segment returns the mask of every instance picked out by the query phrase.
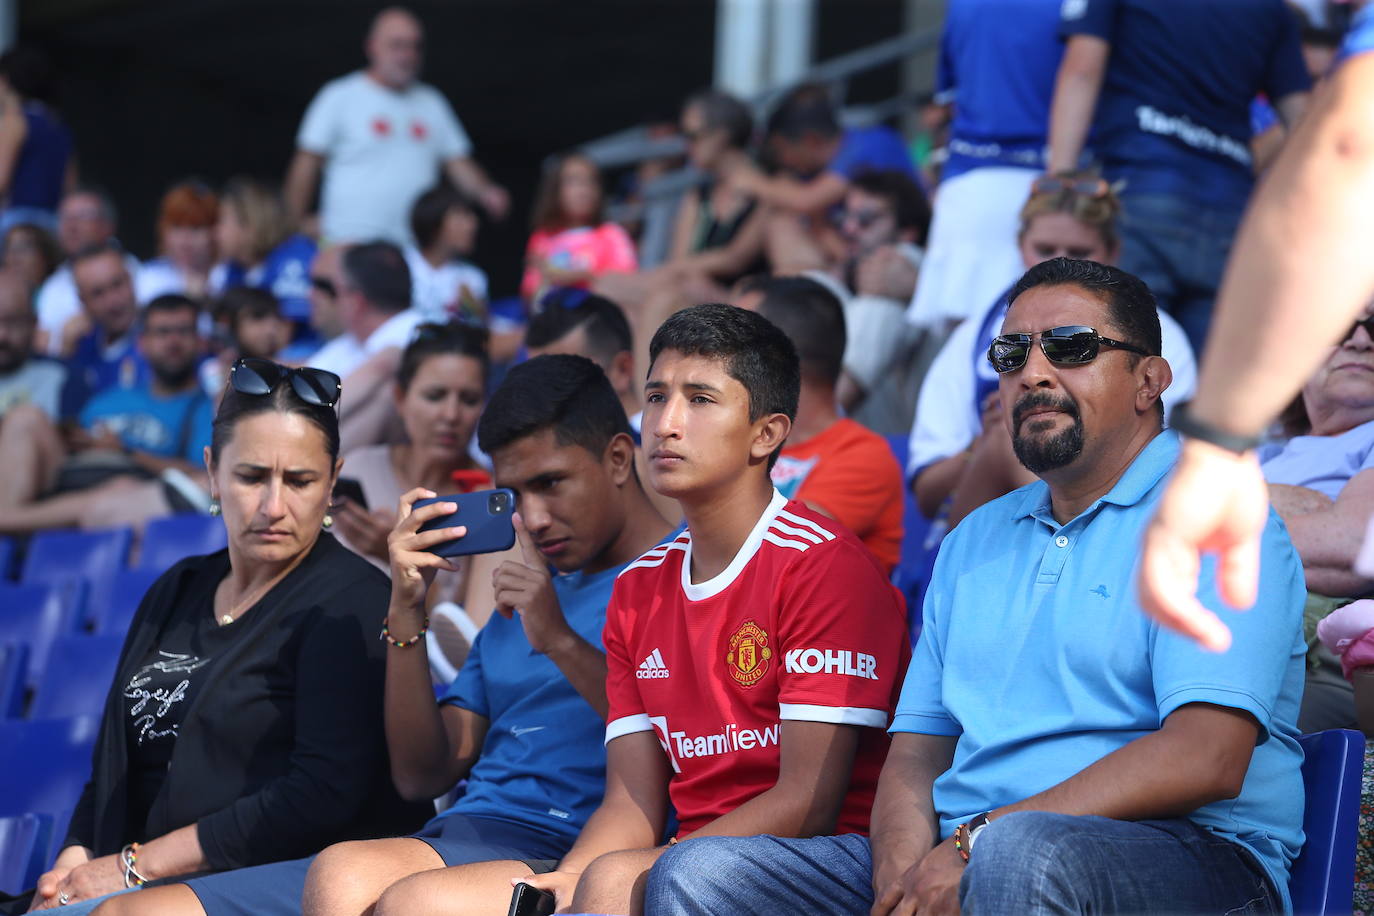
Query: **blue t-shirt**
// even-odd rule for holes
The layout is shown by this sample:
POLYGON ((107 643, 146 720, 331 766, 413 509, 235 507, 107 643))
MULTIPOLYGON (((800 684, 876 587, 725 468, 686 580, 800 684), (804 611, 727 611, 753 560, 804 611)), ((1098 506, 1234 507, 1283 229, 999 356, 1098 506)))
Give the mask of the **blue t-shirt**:
POLYGON ((1374 5, 1367 5, 1362 7, 1354 14, 1348 31, 1343 41, 1337 57, 1338 62, 1346 60, 1358 54, 1374 51, 1374 5))
POLYGON ((1243 710, 1253 716, 1261 729, 1239 797, 1207 804, 1188 815, 1191 820, 1253 851, 1286 901, 1287 870, 1302 845, 1303 787, 1296 723, 1306 675, 1302 615, 1306 593, 1302 567, 1281 521, 1271 512, 1261 544, 1259 601, 1246 613, 1227 610, 1216 593, 1214 560, 1204 562, 1199 600, 1222 615, 1234 634, 1232 649, 1219 655, 1161 627, 1142 612, 1135 591, 1137 556, 1144 527, 1153 515, 1179 451, 1177 435, 1165 430, 1146 447, 1108 493, 1062 527, 1053 519, 1048 485, 1039 481, 980 507, 944 539, 925 598, 923 627, 890 730, 958 737, 953 763, 935 782, 932 795, 944 837, 975 814, 1025 799, 1068 779, 1130 742, 1157 731, 1166 717, 1184 704, 1205 703, 1243 710))
POLYGON ((68 374, 62 397, 62 418, 67 419, 75 418, 93 396, 108 389, 129 388, 146 384, 150 376, 150 369, 136 348, 136 333, 131 331, 113 345, 104 345, 102 331, 94 329, 78 341, 72 354, 66 362, 68 374))
POLYGON ((242 286, 268 290, 278 299, 284 316, 297 325, 308 325, 310 318, 309 294, 310 290, 309 269, 317 251, 316 243, 306 236, 297 234, 289 237, 270 252, 260 266, 248 270, 233 262, 226 263, 221 289, 227 289, 242 286))
POLYGON ((126 447, 167 458, 178 458, 197 464, 202 462, 204 448, 210 444, 213 413, 211 399, 198 388, 194 391, 165 398, 154 396, 146 386, 130 388, 112 388, 97 394, 80 412, 80 424, 88 430, 99 426, 113 431, 126 447))
POLYGON ((908 151, 899 133, 886 126, 877 125, 868 127, 845 129, 838 151, 827 167, 828 171, 837 173, 851 181, 863 172, 893 170, 902 172, 916 181, 916 174, 908 151))
POLYGON ((1127 180, 1126 193, 1168 193, 1218 207, 1243 208, 1252 186, 1250 102, 1261 92, 1274 102, 1311 87, 1302 56, 1296 20, 1281 0, 1067 0, 1062 5, 1060 33, 1066 38, 1084 33, 1110 42, 1111 53, 1093 124, 1093 147, 1108 178, 1127 180))
POLYGON ((1060 0, 951 0, 942 37, 937 78, 937 99, 955 103, 948 145, 949 155, 941 176, 946 180, 981 166, 1008 166, 1043 169, 1051 99, 1064 46, 1057 40, 1060 0))
MULTIPOLYGON (((490 725, 478 760, 469 773, 466 792, 443 816, 455 813, 493 818, 548 831, 573 840, 601 801, 605 783, 604 721, 549 659, 531 648, 519 619, 493 614, 479 633, 460 672, 440 702, 456 704, 489 720, 490 725)), ((578 572, 553 578, 553 585, 565 617, 576 633, 601 650, 602 632, 614 582, 623 565, 589 575, 578 572)))
POLYGON ((45 105, 35 101, 26 101, 23 105, 27 134, 14 169, 9 192, 9 207, 30 207, 55 212, 62 195, 68 163, 72 150, 72 138, 70 132, 45 105))
POLYGON ((1374 468, 1374 420, 1334 436, 1298 435, 1286 443, 1266 445, 1259 450, 1258 455, 1266 482, 1304 487, 1319 491, 1334 501, 1351 478, 1363 471, 1374 468))

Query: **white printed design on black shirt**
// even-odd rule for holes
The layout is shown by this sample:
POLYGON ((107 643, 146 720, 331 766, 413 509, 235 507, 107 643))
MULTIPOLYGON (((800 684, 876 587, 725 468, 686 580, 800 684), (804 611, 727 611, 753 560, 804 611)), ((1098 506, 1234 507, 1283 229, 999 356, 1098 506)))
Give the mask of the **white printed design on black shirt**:
POLYGON ((159 651, 160 659, 136 671, 124 691, 123 696, 132 702, 128 710, 140 745, 147 741, 177 736, 180 720, 179 707, 184 703, 190 682, 189 675, 209 663, 210 659, 202 659, 196 656, 159 651), (178 682, 164 676, 178 673, 187 675, 178 682), (163 681, 163 685, 150 689, 148 685, 155 680, 163 681))

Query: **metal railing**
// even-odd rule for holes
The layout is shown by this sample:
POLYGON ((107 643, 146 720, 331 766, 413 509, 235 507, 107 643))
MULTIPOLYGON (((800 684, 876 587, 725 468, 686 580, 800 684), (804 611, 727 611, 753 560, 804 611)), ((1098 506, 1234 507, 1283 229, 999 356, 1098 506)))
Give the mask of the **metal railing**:
MULTIPOLYGON (((855 106, 845 105, 850 79, 883 66, 894 65, 913 55, 938 47, 940 36, 939 27, 899 35, 815 65, 798 79, 772 87, 746 100, 759 123, 785 94, 801 84, 816 83, 827 85, 841 111, 841 121, 848 126, 864 126, 882 122, 905 113, 930 97, 932 86, 910 88, 879 102, 855 106)), ((656 177, 639 190, 639 200, 611 205, 607 217, 618 222, 640 222, 643 226, 639 247, 641 267, 651 267, 664 260, 670 243, 672 222, 681 196, 709 180, 708 176, 687 167, 656 177)), ((652 136, 650 125, 637 125, 579 145, 576 149, 606 171, 636 166, 648 160, 681 156, 687 149, 682 137, 652 136)))

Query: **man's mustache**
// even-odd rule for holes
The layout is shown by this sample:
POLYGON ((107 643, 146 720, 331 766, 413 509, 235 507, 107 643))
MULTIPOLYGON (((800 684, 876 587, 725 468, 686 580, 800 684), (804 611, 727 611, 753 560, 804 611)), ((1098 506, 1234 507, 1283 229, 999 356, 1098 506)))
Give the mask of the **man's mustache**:
POLYGON ((1047 393, 1041 392, 1030 394, 1018 401, 1013 410, 1013 429, 1019 429, 1020 425, 1026 414, 1033 410, 1048 408, 1062 411, 1075 420, 1079 418, 1079 413, 1075 402, 1068 398, 1057 398, 1047 393))

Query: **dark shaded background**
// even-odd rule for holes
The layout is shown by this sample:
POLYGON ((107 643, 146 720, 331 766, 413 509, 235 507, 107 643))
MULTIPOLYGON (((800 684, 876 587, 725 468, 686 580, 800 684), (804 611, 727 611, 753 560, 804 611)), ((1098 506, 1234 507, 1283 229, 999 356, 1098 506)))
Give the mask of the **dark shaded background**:
MULTIPOLYGON (((238 173, 280 183, 304 109, 323 82, 364 65, 361 47, 367 24, 383 3, 354 0, 22 0, 20 7, 20 41, 48 51, 58 71, 57 104, 74 132, 83 177, 110 189, 121 211, 121 239, 140 256, 151 256, 157 203, 169 183, 190 175, 217 184, 238 173)), ((498 295, 515 288, 534 183, 545 155, 639 122, 673 118, 683 96, 711 82, 716 4, 709 0, 421 0, 408 4, 427 25, 428 52, 423 78, 447 94, 473 140, 477 157, 514 196, 512 216, 502 225, 485 227, 477 259, 489 272, 498 295)), ((900 30, 900 0, 820 0, 815 59, 820 60, 889 37, 900 30)), ((850 98, 875 99, 896 89, 895 68, 856 83, 850 98)))

